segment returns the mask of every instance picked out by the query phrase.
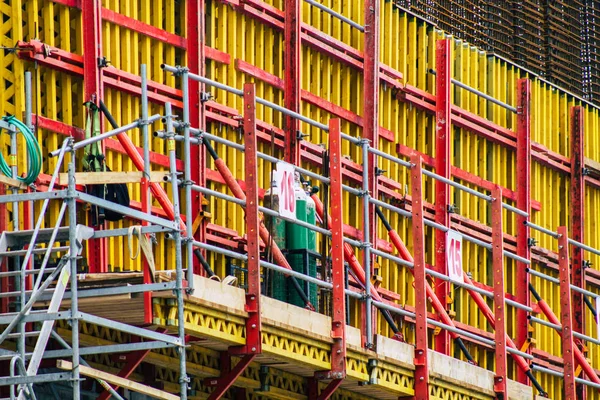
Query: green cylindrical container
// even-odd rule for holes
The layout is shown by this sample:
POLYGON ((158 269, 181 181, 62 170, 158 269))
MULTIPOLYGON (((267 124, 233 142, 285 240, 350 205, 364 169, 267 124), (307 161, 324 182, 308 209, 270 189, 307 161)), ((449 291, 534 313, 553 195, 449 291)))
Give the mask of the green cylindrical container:
MULTIPOLYGON (((291 266, 296 271, 308 275, 312 277, 316 277, 316 237, 314 232, 306 228, 290 222, 288 222, 286 228, 288 252, 287 258, 291 266)), ((299 176, 296 175, 294 192, 296 201, 296 216, 297 220, 314 224, 316 220, 315 211, 315 203, 307 194, 299 180, 299 176)), ((303 289, 307 295, 312 304, 316 307, 318 302, 317 289, 316 285, 307 283, 306 281, 299 280, 303 289)), ((291 286, 289 286, 289 302, 300 307, 304 307, 305 305, 301 298, 291 286)))
MULTIPOLYGON (((282 250, 286 249, 286 223, 283 219, 271 216, 266 216, 265 218, 266 226, 270 231, 274 243, 282 250)), ((288 296, 288 289, 286 285, 286 277, 280 272, 268 270, 271 278, 271 294, 273 298, 283 301, 289 301, 288 296)), ((265 207, 278 211, 279 207, 279 189, 274 185, 266 191, 264 198, 264 203, 265 207)), ((267 243, 267 247, 271 244, 267 243)))

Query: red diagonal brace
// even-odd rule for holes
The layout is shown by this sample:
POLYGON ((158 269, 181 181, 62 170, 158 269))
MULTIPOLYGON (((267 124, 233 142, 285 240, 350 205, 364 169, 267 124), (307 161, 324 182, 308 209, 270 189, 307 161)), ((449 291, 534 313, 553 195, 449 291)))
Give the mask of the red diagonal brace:
POLYGON ((498 184, 492 192, 492 197, 495 199, 491 202, 492 216, 492 235, 493 283, 494 305, 495 331, 495 349, 496 371, 494 379, 494 390, 499 400, 508 400, 507 389, 507 363, 506 340, 507 334, 505 304, 504 251, 503 226, 502 191, 498 184))
POLYGON ((415 334, 416 340, 414 364, 415 364, 414 383, 415 398, 424 400, 429 399, 429 375, 428 358, 427 301, 429 285, 426 278, 424 217, 423 213, 422 170, 422 161, 420 155, 413 155, 410 160, 413 165, 411 169, 411 193, 413 202, 412 207, 412 220, 414 260, 414 266, 415 306, 416 330, 415 334))
MULTIPOLYGON (((124 378, 128 378, 134 371, 143 361, 144 358, 149 354, 151 350, 149 349, 147 350, 143 350, 137 351, 130 353, 130 359, 128 359, 127 364, 123 366, 121 370, 117 376, 124 378)), ((97 398, 97 400, 108 400, 111 396, 110 392, 104 390, 97 398)), ((164 333, 168 330, 161 328, 156 331, 160 333, 164 333)), ((113 386, 116 391, 120 386, 113 386)))
POLYGON ((214 390, 208 398, 208 400, 216 400, 221 399, 233 384, 236 380, 250 364, 256 356, 256 354, 250 354, 242 357, 235 367, 228 372, 225 376, 219 378, 209 379, 205 381, 205 384, 212 386, 216 386, 214 390))

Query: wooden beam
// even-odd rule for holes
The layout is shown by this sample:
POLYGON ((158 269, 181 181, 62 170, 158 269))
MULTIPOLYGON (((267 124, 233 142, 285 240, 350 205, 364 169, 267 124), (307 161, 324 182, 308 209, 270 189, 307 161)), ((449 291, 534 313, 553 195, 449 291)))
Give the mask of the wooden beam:
MULTIPOLYGON (((81 365, 79 367, 81 375, 90 377, 96 379, 100 379, 115 385, 126 388, 133 391, 153 397, 160 400, 179 400, 179 396, 160 390, 111 374, 92 368, 81 365)), ((64 370, 72 370, 72 363, 64 360, 57 360, 57 368, 64 370)))
MULTIPOLYGON (((80 185, 114 184, 125 183, 140 183, 144 172, 138 171, 127 171, 123 172, 80 172, 75 174, 76 183, 80 185)), ((163 182, 168 172, 166 171, 150 171, 150 182, 163 182)), ((68 173, 59 173, 59 185, 68 185, 68 173)))
POLYGON ((0 183, 13 187, 24 190, 27 189, 27 185, 24 183, 16 179, 10 178, 3 175, 0 175, 0 183))

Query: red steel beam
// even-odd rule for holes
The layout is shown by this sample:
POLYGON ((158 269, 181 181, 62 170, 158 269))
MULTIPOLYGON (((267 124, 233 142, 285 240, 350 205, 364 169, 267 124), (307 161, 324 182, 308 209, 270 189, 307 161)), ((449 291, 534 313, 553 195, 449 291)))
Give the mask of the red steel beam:
POLYGON ((411 169, 411 193, 413 200, 412 220, 414 263, 415 311, 416 324, 415 339, 415 355, 414 362, 415 366, 414 379, 414 386, 415 398, 425 400, 429 399, 429 377, 428 354, 427 308, 428 300, 427 289, 429 285, 426 278, 425 247, 425 234, 423 208, 422 175, 422 161, 419 155, 411 157, 411 161, 414 165, 411 169))
MULTIPOLYGON (((517 160, 516 177, 516 207, 531 214, 531 132, 530 128, 531 114, 531 81, 527 79, 518 79, 517 84, 517 116, 516 139, 517 143, 516 156, 517 160)), ((530 280, 530 276, 527 272, 528 265, 517 261, 516 280, 516 299, 519 303, 530 306, 530 296, 528 288, 530 280)), ((517 215, 517 255, 527 259, 531 258, 529 242, 530 228, 524 223, 531 218, 517 215)), ((524 346, 528 341, 530 336, 529 330, 528 313, 524 310, 516 309, 516 345, 522 350, 524 346)), ((524 371, 518 369, 517 374, 517 380, 522 383, 527 384, 529 380, 524 371)), ((529 345, 525 351, 530 352, 529 345)))
POLYGON ((316 398, 316 400, 327 400, 331 398, 331 397, 343 382, 343 379, 333 379, 327 386, 316 398))
POLYGON ((494 199, 491 203, 492 225, 492 256, 494 307, 495 331, 494 340, 495 338, 495 357, 496 365, 494 381, 494 390, 498 399, 504 400, 508 400, 507 389, 507 343, 506 339, 507 335, 505 303, 505 281, 504 256, 503 223, 502 192, 501 187, 498 186, 491 192, 494 199))
MULTIPOLYGON (((571 169, 570 192, 571 237, 575 240, 583 244, 584 240, 585 198, 585 181, 584 170, 585 166, 584 149, 584 119, 585 111, 583 107, 579 106, 571 107, 571 131, 570 135, 571 139, 571 169)), ((576 246, 573 247, 571 263, 571 280, 574 285, 581 288, 585 288, 585 271, 583 267, 584 261, 583 249, 576 246)), ((578 292, 572 293, 573 311, 573 331, 581 333, 585 333, 585 310, 584 295, 578 292)), ((578 398, 586 398, 586 386, 578 383, 576 388, 578 398)))
MULTIPOLYGON (((190 72, 205 77, 205 29, 204 25, 205 11, 205 0, 187 0, 187 24, 188 44, 187 59, 190 72)), ((197 127, 203 132, 206 128, 206 111, 204 105, 200 100, 200 93, 204 91, 204 85, 189 78, 189 88, 190 122, 193 127, 197 127)), ((190 146, 191 180, 201 187, 206 186, 206 150, 204 146, 190 146)), ((199 192, 193 191, 192 196, 192 222, 200 215, 202 207, 202 198, 199 192)), ((206 243, 206 229, 208 220, 203 218, 196 232, 191 232, 195 240, 206 243)), ((203 270, 195 258, 193 269, 196 274, 205 274, 203 270)))
MULTIPOLYGON (((380 71, 379 67, 380 49, 380 0, 366 0, 364 4, 364 46, 363 79, 363 125, 362 138, 369 141, 373 148, 379 148, 379 107, 380 71)), ((362 167, 367 168, 368 188, 368 196, 379 199, 378 189, 377 166, 378 157, 370 151, 367 156, 367 165, 362 167)), ((364 237, 363 241, 370 243, 376 243, 377 233, 377 218, 374 204, 368 203, 368 210, 367 221, 369 237, 364 237)), ((376 331, 377 323, 377 313, 372 313, 372 330, 376 331)), ((375 259, 369 251, 363 251, 364 257, 370 257, 369 265, 374 265, 373 260, 375 259)), ((373 337, 368 337, 365 345, 369 348, 374 344, 370 343, 373 337)), ((365 258, 364 265, 367 262, 365 258)))
MULTIPOLYGON (((87 22, 83 24, 83 45, 86 50, 83 57, 84 97, 84 102, 91 102, 98 106, 100 100, 103 100, 103 90, 102 71, 99 65, 99 60, 102 55, 101 6, 101 0, 90 0, 84 2, 82 9, 82 19, 87 22)), ((108 271, 108 254, 106 244, 106 239, 91 239, 88 244, 88 261, 90 273, 102 273, 108 271)), ((99 230, 103 229, 104 224, 94 227, 99 230)), ((101 120, 101 130, 103 130, 103 118, 101 120)), ((103 151, 106 147, 101 143, 103 151)))
POLYGON ((245 210, 247 230, 247 241, 246 245, 248 254, 247 269, 247 282, 246 309, 248 316, 246 323, 246 343, 240 354, 249 354, 253 355, 261 353, 261 326, 260 303, 261 290, 260 259, 260 250, 259 246, 260 240, 259 229, 260 225, 258 209, 259 205, 258 191, 259 185, 257 163, 256 114, 256 102, 255 85, 247 82, 244 86, 244 119, 243 123, 245 151, 246 205, 245 210))
POLYGON ((562 354, 564 362, 564 400, 575 400, 578 398, 576 393, 575 370, 576 366, 575 362, 574 353, 576 346, 573 339, 573 318, 571 304, 571 290, 570 288, 571 278, 568 237, 568 231, 567 227, 563 226, 558 228, 557 232, 560 236, 558 240, 559 244, 559 269, 560 291, 560 320, 562 327, 562 354))
MULTIPOLYGON (((149 354, 151 350, 150 349, 146 350, 135 351, 128 354, 127 362, 121 369, 117 376, 127 379, 143 361, 145 357, 149 354)), ((112 396, 108 390, 104 390, 97 398, 96 400, 107 400, 112 396)), ((167 331, 163 328, 158 328, 157 332, 164 333, 167 331)), ((120 387, 118 386, 110 385, 116 390, 120 387)))
POLYGON ((333 309, 332 320, 332 337, 333 341, 331 355, 331 364, 330 379, 343 379, 346 375, 346 342, 345 335, 346 318, 344 244, 343 227, 343 204, 342 181, 341 125, 339 119, 332 119, 329 123, 330 181, 331 201, 331 216, 332 222, 329 226, 332 234, 331 245, 332 273, 332 305, 333 309))
POLYGON ((215 388, 208 398, 208 400, 217 400, 221 399, 238 378, 250 364, 256 356, 256 354, 252 354, 248 355, 244 355, 232 369, 224 376, 219 378, 209 379, 204 382, 209 386, 215 386, 215 388))
MULTIPOLYGON (((436 41, 436 146, 435 169, 437 174, 447 178, 451 178, 451 166, 452 162, 450 153, 452 124, 451 117, 451 43, 448 38, 436 41)), ((447 207, 450 203, 450 186, 436 179, 435 184, 436 195, 435 200, 435 222, 447 227, 450 227, 450 218, 447 207)), ((435 230, 435 261, 436 271, 447 276, 446 237, 446 233, 440 230, 435 230)), ((444 354, 450 354, 450 342, 448 331, 443 330, 435 336, 435 350, 444 354)), ((435 289, 436 296, 442 303, 445 309, 448 309, 448 297, 450 286, 448 282, 443 280, 436 280, 435 289)))
MULTIPOLYGON (((301 6, 302 0, 285 0, 284 37, 284 107, 295 112, 300 112, 301 80, 301 36, 300 32, 301 18, 301 6)), ((300 161, 300 146, 297 142, 300 125, 299 120, 286 114, 284 117, 284 160, 297 166, 300 161)))
POLYGON ((261 289, 260 262, 260 225, 258 210, 259 205, 258 190, 257 149, 256 126, 256 97, 254 84, 248 83, 244 85, 243 99, 244 107, 243 127, 244 131, 245 155, 246 204, 245 209, 247 232, 247 278, 248 288, 246 294, 246 305, 245 309, 248 314, 246 321, 246 344, 242 346, 229 348, 230 353, 243 356, 236 366, 220 378, 208 380, 210 385, 216 385, 215 389, 207 399, 212 400, 220 400, 257 355, 261 353, 262 346, 260 304, 261 289))

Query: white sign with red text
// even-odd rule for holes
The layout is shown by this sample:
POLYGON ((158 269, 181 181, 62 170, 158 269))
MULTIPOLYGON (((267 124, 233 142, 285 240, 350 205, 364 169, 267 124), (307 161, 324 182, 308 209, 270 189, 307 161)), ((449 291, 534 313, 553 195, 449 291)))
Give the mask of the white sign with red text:
POLYGON ((446 257, 449 277, 451 281, 462 283, 464 282, 462 262, 462 235, 456 231, 448 230, 446 234, 446 257))
POLYGON ((279 160, 276 165, 276 169, 274 172, 274 180, 276 185, 279 190, 279 212, 282 217, 291 220, 296 220, 296 200, 294 188, 294 181, 295 173, 294 166, 288 163, 279 160))

